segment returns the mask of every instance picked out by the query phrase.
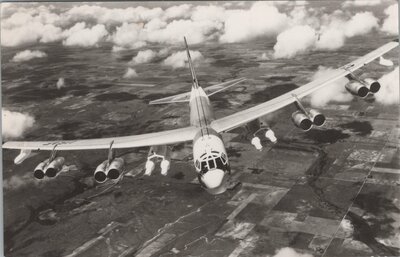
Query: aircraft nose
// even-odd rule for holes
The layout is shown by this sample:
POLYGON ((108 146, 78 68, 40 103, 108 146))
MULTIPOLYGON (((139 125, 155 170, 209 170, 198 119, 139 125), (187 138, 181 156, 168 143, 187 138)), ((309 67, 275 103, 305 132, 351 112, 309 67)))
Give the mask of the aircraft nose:
POLYGON ((212 189, 217 187, 220 186, 223 180, 225 172, 223 170, 219 169, 212 169, 214 170, 210 170, 203 175, 202 177, 202 181, 205 185, 207 188, 212 189))

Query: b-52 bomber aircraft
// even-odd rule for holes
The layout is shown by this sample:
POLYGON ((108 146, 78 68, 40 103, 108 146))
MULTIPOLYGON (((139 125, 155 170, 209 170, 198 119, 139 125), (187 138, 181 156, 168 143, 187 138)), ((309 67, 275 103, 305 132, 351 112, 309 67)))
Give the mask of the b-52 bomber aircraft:
MULTIPOLYGON (((226 189, 226 185, 231 173, 228 156, 220 134, 231 130, 240 126, 255 125, 259 130, 264 126, 265 137, 273 143, 277 140, 272 130, 264 125, 260 119, 266 115, 290 104, 295 104, 298 110, 292 114, 292 121, 296 126, 305 131, 309 130, 314 126, 322 126, 325 122, 325 116, 316 110, 304 108, 299 99, 320 89, 341 78, 345 77, 350 81, 344 87, 352 94, 362 98, 379 91, 381 85, 376 80, 370 79, 363 80, 352 73, 399 45, 398 40, 390 42, 363 56, 331 72, 328 76, 311 81, 305 85, 265 102, 248 109, 220 118, 214 117, 209 97, 231 86, 243 81, 245 79, 237 79, 204 89, 200 86, 195 73, 186 39, 184 38, 188 61, 192 79, 192 86, 190 92, 168 97, 150 102, 150 104, 159 104, 183 102, 188 102, 190 109, 190 126, 176 129, 153 133, 120 137, 78 140, 56 141, 11 141, 3 144, 4 149, 21 149, 20 154, 15 158, 14 163, 19 164, 31 155, 33 151, 47 150, 52 151, 51 157, 38 165, 34 171, 34 176, 39 179, 45 176, 53 177, 62 169, 64 162, 64 157, 57 157, 56 152, 66 150, 109 149, 108 159, 97 166, 94 175, 95 180, 100 183, 110 179, 119 179, 124 167, 124 159, 114 157, 113 149, 147 147, 151 147, 145 166, 145 174, 150 175, 155 167, 154 159, 160 159, 161 173, 165 175, 170 167, 170 162, 167 145, 175 144, 189 141, 193 141, 193 160, 200 184, 209 192, 213 194, 223 193, 226 189)), ((259 136, 254 136, 250 142, 258 149, 262 148, 259 136)))

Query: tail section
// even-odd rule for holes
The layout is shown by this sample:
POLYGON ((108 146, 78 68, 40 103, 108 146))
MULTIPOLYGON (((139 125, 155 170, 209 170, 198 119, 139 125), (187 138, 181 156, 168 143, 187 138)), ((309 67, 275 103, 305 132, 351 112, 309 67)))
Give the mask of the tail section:
POLYGON ((187 54, 189 67, 191 72, 192 78, 192 87, 196 88, 199 87, 198 82, 194 68, 192 62, 188 45, 185 37, 184 36, 184 41, 187 54))
MULTIPOLYGON (((221 83, 205 88, 204 89, 204 93, 208 96, 218 93, 241 82, 245 80, 244 78, 240 78, 221 83)), ((188 92, 180 94, 151 101, 149 104, 157 104, 178 103, 189 102, 190 100, 191 92, 188 92)), ((189 48, 185 36, 184 41, 187 54, 188 62, 192 78, 192 88, 196 89, 200 87, 197 79, 196 75, 191 58, 189 48)))

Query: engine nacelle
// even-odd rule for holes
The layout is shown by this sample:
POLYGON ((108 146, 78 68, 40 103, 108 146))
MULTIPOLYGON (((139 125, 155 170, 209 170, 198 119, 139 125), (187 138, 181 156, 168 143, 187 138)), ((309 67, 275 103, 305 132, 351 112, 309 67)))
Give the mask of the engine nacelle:
POLYGON ((310 109, 309 112, 311 120, 312 121, 314 125, 319 126, 317 127, 324 125, 326 119, 324 115, 318 111, 313 109, 310 109))
POLYGON ((121 174, 123 170, 124 164, 124 159, 122 158, 115 158, 110 164, 108 168, 106 173, 108 178, 113 179, 118 179, 121 174))
POLYGON ((94 173, 94 179, 99 183, 103 183, 107 180, 106 167, 107 169, 108 160, 106 160, 97 166, 97 167, 94 173))
POLYGON ((380 90, 381 86, 379 82, 375 80, 370 78, 366 78, 364 81, 368 86, 369 91, 372 93, 376 93, 380 90))
POLYGON ((309 131, 312 127, 313 123, 305 114, 300 111, 297 111, 292 114, 292 120, 295 125, 305 131, 309 131))
POLYGON ((358 96, 362 98, 364 98, 368 95, 369 91, 369 90, 366 86, 361 83, 357 81, 353 81, 345 85, 345 87, 347 90, 349 92, 354 95, 358 96))
POLYGON ((154 161, 150 160, 147 160, 145 166, 145 175, 150 176, 152 173, 155 167, 155 165, 154 161))
POLYGON ((55 177, 58 172, 61 171, 62 168, 65 162, 65 158, 63 157, 56 157, 46 168, 46 169, 45 173, 47 177, 55 177))
POLYGON ((43 179, 45 175, 45 170, 46 166, 48 163, 48 159, 38 164, 34 170, 34 177, 37 179, 43 179))
POLYGON ((163 159, 160 164, 161 170, 161 174, 165 176, 167 175, 168 171, 170 168, 170 161, 166 159, 163 159))

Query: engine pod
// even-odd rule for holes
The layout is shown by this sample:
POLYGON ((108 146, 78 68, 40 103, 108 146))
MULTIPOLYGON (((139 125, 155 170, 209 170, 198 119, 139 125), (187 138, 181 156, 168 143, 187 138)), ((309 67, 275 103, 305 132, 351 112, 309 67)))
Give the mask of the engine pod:
POLYGON ((124 165, 124 159, 120 158, 115 158, 111 163, 108 168, 107 175, 107 177, 111 179, 115 179, 119 178, 120 175, 124 165))
POLYGON ((309 111, 311 118, 311 119, 314 125, 319 126, 325 125, 324 124, 326 120, 325 116, 321 113, 316 110, 312 109, 309 111))
POLYGON ((364 85, 356 81, 354 81, 345 85, 345 87, 351 94, 356 95, 360 97, 364 98, 368 95, 369 91, 369 89, 364 85))
POLYGON ((108 162, 107 160, 98 165, 94 173, 94 179, 99 183, 104 183, 106 181, 107 177, 106 172, 106 167, 108 162))
POLYGON ((55 177, 57 173, 61 170, 63 165, 65 161, 66 160, 62 157, 57 157, 46 167, 46 171, 45 173, 47 177, 55 177))
POLYGON ((303 113, 301 111, 297 111, 292 114, 292 120, 295 125, 305 131, 307 131, 311 129, 313 124, 311 120, 303 113))

